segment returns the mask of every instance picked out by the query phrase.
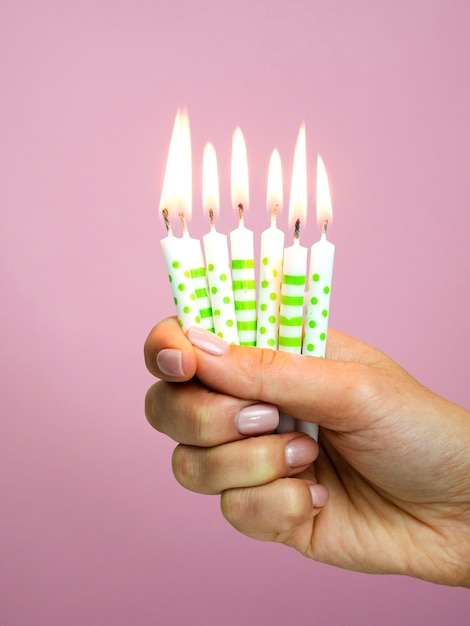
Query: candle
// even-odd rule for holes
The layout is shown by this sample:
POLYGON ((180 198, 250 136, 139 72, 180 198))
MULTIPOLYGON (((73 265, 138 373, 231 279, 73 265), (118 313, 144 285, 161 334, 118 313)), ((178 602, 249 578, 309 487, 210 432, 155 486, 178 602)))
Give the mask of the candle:
MULTIPOLYGON (((284 253, 280 313, 279 338, 279 350, 297 354, 301 353, 304 299, 307 265, 307 248, 300 245, 300 218, 306 219, 307 201, 306 147, 305 128, 303 124, 299 131, 294 155, 289 208, 289 222, 295 219, 294 240, 293 245, 285 249, 284 253)), ((295 420, 290 416, 281 413, 279 432, 288 432, 296 429, 295 420)))
POLYGON ((322 224, 322 238, 311 247, 311 253, 309 273, 309 290, 307 302, 305 331, 302 352, 309 355, 321 357, 325 356, 328 325, 330 299, 335 247, 331 242, 326 240, 327 227, 332 215, 331 199, 326 171, 321 155, 317 161, 317 218, 322 224))
POLYGON ((167 237, 161 240, 161 244, 179 323, 185 332, 189 327, 202 323, 190 273, 190 259, 187 248, 183 244, 182 238, 176 238, 173 234, 170 221, 170 210, 174 215, 180 207, 187 211, 191 210, 191 155, 189 121, 186 112, 178 110, 176 116, 171 139, 160 204, 167 232, 167 237))
POLYGON ((238 228, 230 233, 232 268, 233 291, 235 300, 235 311, 240 344, 246 346, 256 346, 256 288, 254 254, 253 232, 244 226, 244 213, 248 200, 248 170, 245 141, 239 127, 233 134, 231 173, 232 203, 238 206, 239 222, 238 228))
MULTIPOLYGON (((335 246, 326 239, 327 226, 332 216, 331 199, 326 171, 321 155, 317 160, 317 197, 316 202, 317 218, 322 224, 322 232, 321 239, 311 246, 311 250, 308 280, 309 284, 306 312, 306 318, 302 354, 323 358, 325 356, 329 313, 329 308, 334 258, 335 246)), ((301 422, 298 429, 318 440, 318 426, 314 424, 301 422)))
POLYGON ((210 232, 203 237, 204 250, 206 259, 207 275, 214 327, 215 333, 230 343, 235 344, 239 343, 232 285, 229 256, 226 235, 217 232, 215 227, 214 212, 219 210, 219 191, 216 150, 210 143, 205 146, 203 157, 203 207, 210 215, 210 232))
POLYGON ((276 216, 282 201, 282 172, 280 156, 278 151, 274 150, 271 156, 268 170, 267 203, 268 208, 272 207, 270 227, 264 231, 261 236, 260 269, 259 282, 257 330, 256 346, 260 347, 278 349, 280 295, 281 289, 284 240, 284 233, 276 226, 276 216))

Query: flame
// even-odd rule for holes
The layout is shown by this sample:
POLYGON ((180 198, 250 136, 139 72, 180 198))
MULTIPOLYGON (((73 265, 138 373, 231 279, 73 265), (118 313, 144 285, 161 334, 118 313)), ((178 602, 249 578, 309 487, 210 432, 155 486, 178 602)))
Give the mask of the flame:
POLYGON ((246 145, 241 129, 238 127, 233 134, 232 149, 231 174, 231 192, 232 206, 236 207, 241 203, 245 209, 248 204, 249 198, 248 167, 246 145))
POLYGON ((289 212, 289 222, 291 226, 299 218, 305 225, 307 210, 307 178, 306 155, 306 141, 305 124, 302 124, 299 131, 295 149, 292 174, 290 195, 289 212))
POLYGON ((274 149, 270 157, 268 173, 267 194, 267 208, 271 211, 276 204, 279 208, 282 204, 283 194, 282 167, 281 162, 280 155, 277 149, 274 149))
POLYGON ((208 213, 211 208, 217 215, 219 211, 219 186, 218 171, 216 151, 212 143, 207 143, 204 149, 203 155, 202 178, 202 198, 204 211, 208 213))
POLYGON ((186 110, 178 109, 176 115, 171 138, 160 203, 160 209, 167 208, 171 216, 176 216, 179 212, 183 212, 187 218, 191 217, 192 205, 192 175, 191 142, 189 119, 186 110))
POLYGON ((322 157, 318 154, 317 163, 317 178, 316 201, 316 206, 317 220, 322 223, 326 221, 331 221, 332 217, 332 205, 327 173, 322 157))

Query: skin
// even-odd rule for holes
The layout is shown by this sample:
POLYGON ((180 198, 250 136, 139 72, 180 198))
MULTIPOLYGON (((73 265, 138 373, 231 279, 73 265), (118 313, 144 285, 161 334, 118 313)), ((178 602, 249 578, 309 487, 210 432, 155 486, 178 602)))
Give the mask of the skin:
POLYGON ((334 331, 329 330, 326 360, 269 350, 231 346, 222 356, 214 355, 192 345, 172 317, 157 324, 145 342, 145 357, 148 370, 161 380, 148 389, 145 412, 151 425, 178 443, 173 456, 173 469, 176 479, 188 489, 201 493, 221 495, 221 512, 236 529, 253 538, 284 543, 317 561, 361 572, 403 574, 441 584, 470 587, 470 413, 426 389, 386 355, 361 342, 334 331), (237 416, 243 408, 265 402, 296 418, 320 424, 319 445, 302 433, 241 435, 237 429, 237 416), (185 375, 167 376, 157 366, 157 354, 164 349, 176 350, 185 375), (299 439, 310 457, 307 464, 291 468, 286 462, 285 447, 299 439), (315 507, 309 488, 316 492, 315 507))

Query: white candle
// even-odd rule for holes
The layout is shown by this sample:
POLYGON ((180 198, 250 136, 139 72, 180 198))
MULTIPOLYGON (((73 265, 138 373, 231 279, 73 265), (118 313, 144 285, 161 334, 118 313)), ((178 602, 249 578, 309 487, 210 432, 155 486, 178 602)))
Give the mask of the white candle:
MULTIPOLYGON (((323 223, 321 239, 311 246, 310 264, 308 277, 309 287, 307 300, 305 328, 302 353, 308 355, 322 358, 325 357, 327 336, 335 247, 332 243, 327 241, 326 236, 327 225, 332 215, 331 199, 326 170, 322 159, 319 155, 317 162, 317 219, 323 223)), ((303 425, 299 428, 318 440, 318 426, 311 424, 303 425)))
POLYGON ((210 217, 210 232, 203 237, 204 250, 206 260, 207 276, 209 287, 209 295, 211 303, 215 333, 230 343, 235 344, 239 343, 236 317, 235 313, 229 255, 226 235, 216 232, 214 220, 214 212, 219 210, 219 196, 218 173, 216 151, 212 144, 208 143, 204 148, 203 161, 203 205, 210 217))
POLYGON ((256 346, 256 286, 254 252, 253 232, 245 227, 244 220, 244 211, 248 202, 248 170, 245 141, 241 131, 238 127, 233 135, 232 150, 231 180, 232 192, 232 204, 238 206, 239 220, 238 228, 230 233, 233 290, 235 301, 235 311, 240 345, 251 346, 256 346))
POLYGON ((263 348, 278 349, 280 299, 284 245, 284 233, 276 226, 276 216, 282 201, 282 170, 279 152, 275 149, 271 156, 268 173, 267 200, 267 206, 272 208, 270 227, 264 231, 261 236, 260 268, 259 273, 257 331, 256 346, 263 348))
POLYGON ((205 265, 200 241, 190 236, 187 226, 184 214, 180 213, 183 230, 182 245, 185 251, 186 256, 189 260, 189 271, 193 284, 193 288, 201 320, 201 327, 214 332, 214 328, 206 269, 205 265))
POLYGON ((183 331, 187 330, 192 326, 197 326, 201 324, 201 319, 187 261, 186 251, 183 245, 183 240, 173 236, 167 210, 165 208, 162 212, 167 230, 167 237, 161 240, 161 245, 169 278, 179 323, 183 331))

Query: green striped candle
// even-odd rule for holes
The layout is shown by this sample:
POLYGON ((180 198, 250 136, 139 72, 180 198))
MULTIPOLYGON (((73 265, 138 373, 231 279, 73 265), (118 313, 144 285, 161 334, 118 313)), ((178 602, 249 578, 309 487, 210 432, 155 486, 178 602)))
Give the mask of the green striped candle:
POLYGON ((190 275, 192 279, 194 293, 196 297, 196 303, 199 309, 201 321, 201 326, 207 330, 214 331, 214 326, 212 314, 212 309, 209 294, 209 287, 206 272, 206 268, 201 248, 201 244, 199 240, 191 237, 188 230, 184 214, 180 212, 180 217, 183 228, 182 244, 186 251, 186 257, 188 261, 190 275))
POLYGON ((239 227, 230 233, 232 281, 237 327, 240 345, 247 346, 256 346, 257 313, 256 306, 256 287, 254 253, 253 232, 244 226, 243 213, 243 207, 240 203, 239 208, 239 227))

